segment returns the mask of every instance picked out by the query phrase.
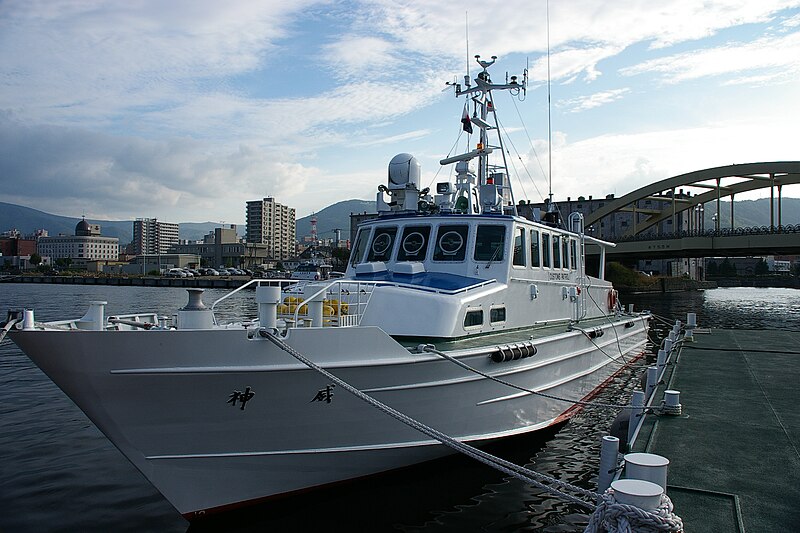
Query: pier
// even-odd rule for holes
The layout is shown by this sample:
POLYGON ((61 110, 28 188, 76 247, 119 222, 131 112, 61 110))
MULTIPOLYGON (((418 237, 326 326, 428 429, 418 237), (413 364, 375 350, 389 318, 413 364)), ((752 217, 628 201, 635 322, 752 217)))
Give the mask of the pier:
POLYGON ((683 344, 675 364, 668 369, 655 397, 662 398, 664 389, 680 390, 683 411, 681 416, 647 416, 632 451, 653 453, 670 459, 667 494, 672 500, 688 531, 797 531, 800 524, 800 422, 798 383, 800 376, 800 333, 787 331, 696 329, 693 341, 683 344))
POLYGON ((86 276, 18 275, 10 276, 0 279, 3 282, 49 284, 92 285, 133 286, 168 287, 205 288, 225 289, 238 288, 252 279, 248 276, 207 277, 191 278, 176 278, 153 276, 130 277, 118 276, 86 276))

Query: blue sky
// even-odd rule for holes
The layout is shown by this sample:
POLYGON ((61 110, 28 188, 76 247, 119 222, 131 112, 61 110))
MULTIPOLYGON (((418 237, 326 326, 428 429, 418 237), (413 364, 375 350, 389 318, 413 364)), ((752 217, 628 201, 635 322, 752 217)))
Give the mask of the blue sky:
MULTIPOLYGON (((393 155, 409 151, 421 161, 425 185, 450 177, 452 170, 438 165, 459 137, 462 105, 444 85, 465 74, 467 60, 465 29, 468 21, 470 55, 499 56, 492 73, 496 81, 530 66, 530 86, 524 103, 497 96, 499 116, 518 153, 511 151, 521 175, 512 179, 516 197, 539 201, 547 192, 547 172, 546 7, 544 0, 510 0, 473 5, 443 0, 312 1, 192 1, 4 0, 0 10, 0 199, 58 214, 99 219, 154 217, 168 221, 244 222, 246 201, 270 196, 297 209, 298 218, 337 201, 355 198, 372 199, 393 155)), ((649 182, 700 169, 735 163, 800 159, 797 118, 800 114, 800 0, 649 1, 559 0, 550 4, 553 187, 555 198, 626 193, 649 182)), ((786 187, 784 196, 800 196, 796 187, 786 187)))

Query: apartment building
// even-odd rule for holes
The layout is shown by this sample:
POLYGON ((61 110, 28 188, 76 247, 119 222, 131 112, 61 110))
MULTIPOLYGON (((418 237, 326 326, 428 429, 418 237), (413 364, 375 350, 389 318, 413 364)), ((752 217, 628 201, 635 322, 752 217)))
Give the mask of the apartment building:
POLYGON ((155 218, 139 218, 134 221, 133 226, 133 235, 134 253, 137 255, 147 255, 164 254, 169 253, 171 247, 179 243, 179 224, 159 221, 155 218))
POLYGON ((274 198, 268 197, 261 200, 249 201, 246 207, 246 242, 265 244, 267 248, 268 259, 283 260, 295 255, 295 209, 276 202, 274 198))

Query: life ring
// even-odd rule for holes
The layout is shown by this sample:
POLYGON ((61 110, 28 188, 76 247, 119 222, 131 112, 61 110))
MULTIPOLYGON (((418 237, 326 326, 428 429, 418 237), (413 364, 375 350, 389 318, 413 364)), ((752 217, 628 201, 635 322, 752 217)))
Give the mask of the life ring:
POLYGON ((617 296, 617 291, 613 289, 611 289, 608 293, 607 303, 609 308, 607 309, 612 310, 616 309, 618 303, 617 296))

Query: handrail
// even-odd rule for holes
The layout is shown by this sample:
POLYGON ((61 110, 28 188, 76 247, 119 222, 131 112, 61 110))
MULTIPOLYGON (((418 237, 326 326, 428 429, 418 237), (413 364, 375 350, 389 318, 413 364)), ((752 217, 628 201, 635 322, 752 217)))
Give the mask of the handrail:
MULTIPOLYGON (((309 303, 322 294, 326 294, 331 287, 338 284, 339 286, 339 301, 341 306, 342 284, 355 284, 357 293, 356 310, 358 314, 363 314, 360 309, 361 304, 360 297, 361 292, 359 288, 363 285, 366 286, 370 285, 374 287, 385 283, 382 282, 370 281, 361 281, 349 279, 337 279, 322 288, 310 296, 304 298, 304 302, 298 302, 294 315, 294 324, 298 323, 300 312, 303 307, 306 307, 306 315, 310 310, 309 303)), ((365 305, 369 302, 368 298, 365 305)))
POLYGON ((237 288, 221 297, 215 301, 210 308, 212 312, 218 303, 232 296, 238 292, 254 284, 268 283, 271 284, 276 283, 280 285, 285 282, 287 283, 296 284, 303 280, 283 279, 269 279, 257 278, 249 281, 237 288))

